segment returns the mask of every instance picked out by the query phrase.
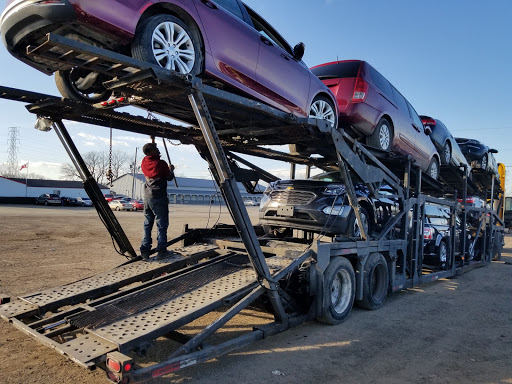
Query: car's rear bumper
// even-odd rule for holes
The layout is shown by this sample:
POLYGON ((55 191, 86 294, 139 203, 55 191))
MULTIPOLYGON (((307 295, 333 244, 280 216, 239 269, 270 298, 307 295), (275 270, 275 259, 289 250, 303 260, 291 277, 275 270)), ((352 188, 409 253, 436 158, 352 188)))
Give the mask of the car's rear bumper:
POLYGON ((367 103, 362 102, 360 103, 350 103, 342 109, 340 107, 339 124, 341 127, 345 126, 349 126, 355 129, 365 135, 368 136, 372 134, 378 122, 379 117, 381 113, 367 103))
POLYGON ((1 33, 3 42, 9 51, 14 54, 25 54, 26 45, 22 44, 27 38, 33 36, 34 38, 27 39, 33 42, 63 24, 75 22, 77 17, 72 6, 68 0, 64 0, 54 3, 49 3, 39 0, 17 0, 8 5, 2 14, 0 24, 1 33))

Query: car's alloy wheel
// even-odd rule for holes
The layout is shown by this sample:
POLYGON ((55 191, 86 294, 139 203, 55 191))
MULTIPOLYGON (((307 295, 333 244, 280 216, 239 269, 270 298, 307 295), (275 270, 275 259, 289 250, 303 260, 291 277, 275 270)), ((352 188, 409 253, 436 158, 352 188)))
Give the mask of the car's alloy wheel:
POLYGON ((393 140, 393 129, 391 125, 387 119, 383 118, 379 122, 377 126, 372 134, 368 139, 368 144, 371 146, 384 151, 390 151, 392 146, 393 140))
POLYGON ((445 165, 449 165, 452 157, 450 144, 448 142, 444 144, 443 151, 443 161, 445 165))
POLYGON ((57 88, 63 97, 81 101, 92 104, 107 100, 112 95, 112 91, 105 88, 102 84, 102 77, 96 72, 92 72, 78 68, 74 68, 70 70, 58 71, 55 74, 55 80, 57 88))
POLYGON ((486 170, 487 170, 487 166, 488 162, 487 158, 487 154, 486 154, 482 157, 481 162, 481 169, 486 170))
POLYGON ((435 180, 437 180, 439 176, 439 166, 438 162, 436 158, 433 158, 428 168, 427 173, 429 176, 435 180))
MULTIPOLYGON (((369 224, 368 217, 366 211, 362 208, 360 208, 359 212, 361 221, 366 235, 368 235, 369 228, 369 224)), ((359 237, 361 236, 361 232, 358 223, 357 218, 354 223, 353 231, 354 237, 359 237)))
POLYGON ((317 96, 312 103, 310 108, 309 117, 312 118, 325 120, 329 122, 332 127, 336 127, 337 123, 336 113, 335 112, 335 108, 332 102, 327 97, 321 96, 317 96))
POLYGON ((132 54, 135 58, 159 65, 164 68, 184 74, 198 75, 202 71, 203 61, 202 46, 199 31, 186 25, 183 21, 171 15, 162 14, 153 16, 147 19, 138 26, 132 45, 132 54))

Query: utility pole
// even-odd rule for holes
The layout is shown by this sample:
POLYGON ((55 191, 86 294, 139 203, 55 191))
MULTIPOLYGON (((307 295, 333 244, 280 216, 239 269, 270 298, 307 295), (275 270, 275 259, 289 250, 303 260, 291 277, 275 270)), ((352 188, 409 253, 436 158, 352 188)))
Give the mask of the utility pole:
POLYGON ((10 177, 14 177, 18 175, 19 171, 18 166, 17 154, 18 150, 17 146, 19 142, 19 127, 9 127, 9 137, 8 160, 8 173, 10 177))
POLYGON ((137 166, 137 153, 138 149, 136 146, 135 157, 132 168, 132 191, 131 198, 134 199, 135 199, 135 181, 137 166))

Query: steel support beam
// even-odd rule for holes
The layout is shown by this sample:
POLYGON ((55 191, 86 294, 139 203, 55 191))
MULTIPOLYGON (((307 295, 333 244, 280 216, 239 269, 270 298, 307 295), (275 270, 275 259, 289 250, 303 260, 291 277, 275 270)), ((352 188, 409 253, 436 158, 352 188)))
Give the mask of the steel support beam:
POLYGON ((83 181, 84 188, 94 205, 102 221, 112 237, 118 245, 120 254, 128 253, 130 258, 136 258, 137 255, 120 224, 108 204, 96 181, 90 173, 85 163, 68 132, 61 120, 58 120, 52 125, 56 132, 65 149, 83 181))

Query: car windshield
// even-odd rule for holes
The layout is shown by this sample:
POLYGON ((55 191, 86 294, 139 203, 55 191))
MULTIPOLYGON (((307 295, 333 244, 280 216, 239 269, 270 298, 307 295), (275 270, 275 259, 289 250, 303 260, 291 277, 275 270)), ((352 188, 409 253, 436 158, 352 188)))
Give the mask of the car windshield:
POLYGON ((50 197, 55 198, 59 198, 59 195, 55 194, 50 194, 50 197))
POLYGON ((348 62, 341 62, 329 65, 322 66, 311 69, 311 70, 319 79, 340 78, 353 78, 357 76, 361 62, 359 61, 352 61, 348 62))
POLYGON ((324 173, 317 175, 314 176, 309 179, 313 180, 329 182, 343 182, 342 176, 341 175, 339 171, 334 171, 332 172, 324 173))

